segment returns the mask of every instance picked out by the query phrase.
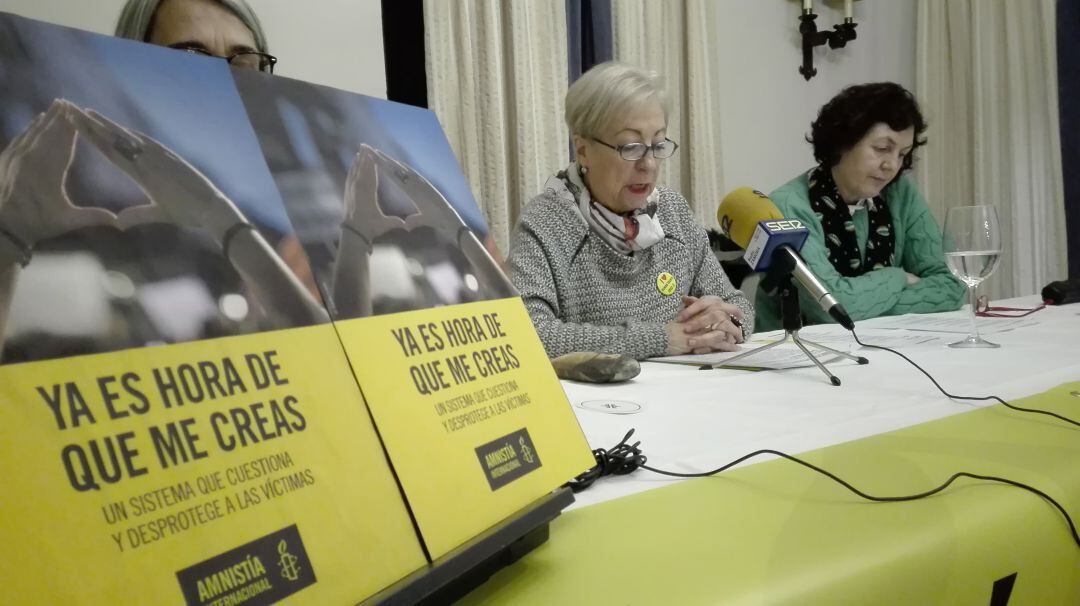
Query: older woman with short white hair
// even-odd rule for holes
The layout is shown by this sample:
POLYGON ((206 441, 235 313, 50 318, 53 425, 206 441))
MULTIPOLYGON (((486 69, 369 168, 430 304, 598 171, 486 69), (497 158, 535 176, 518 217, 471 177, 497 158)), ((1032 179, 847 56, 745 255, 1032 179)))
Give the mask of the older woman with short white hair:
POLYGON ((621 354, 639 359, 658 356, 735 350, 753 331, 753 309, 746 297, 732 286, 709 247, 706 230, 694 220, 685 197, 657 183, 661 162, 679 147, 669 136, 667 98, 655 75, 624 64, 610 62, 596 66, 571 85, 566 96, 565 116, 572 135, 575 161, 547 181, 544 191, 526 206, 515 231, 509 259, 512 279, 519 291, 550 357, 581 351, 621 354))

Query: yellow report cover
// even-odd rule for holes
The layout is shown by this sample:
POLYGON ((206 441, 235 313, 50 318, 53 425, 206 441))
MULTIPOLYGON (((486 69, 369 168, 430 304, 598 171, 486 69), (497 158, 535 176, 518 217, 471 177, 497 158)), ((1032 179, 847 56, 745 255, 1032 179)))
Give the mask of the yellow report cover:
POLYGON ((7 604, 267 604, 287 597, 292 604, 354 604, 426 564, 417 536, 331 324, 310 327, 64 359, 0 366, 0 437, 5 453, 1 458, 0 539, 8 563, 0 568, 0 602, 7 604))
POLYGON ((592 466, 592 454, 519 297, 339 322, 338 327, 351 362, 430 553, 435 559, 592 466))

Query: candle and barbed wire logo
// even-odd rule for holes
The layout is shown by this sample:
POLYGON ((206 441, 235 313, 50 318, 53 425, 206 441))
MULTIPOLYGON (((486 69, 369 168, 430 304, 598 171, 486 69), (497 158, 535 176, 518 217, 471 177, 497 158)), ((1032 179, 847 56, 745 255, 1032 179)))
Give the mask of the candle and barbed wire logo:
POLYGON ((526 440, 525 436, 521 436, 519 439, 519 444, 522 455, 522 457, 526 463, 532 464, 534 460, 533 452, 526 440))
POLYGON ((288 546, 286 540, 281 540, 278 545, 278 552, 280 556, 278 564, 281 569, 281 573, 282 577, 290 581, 294 582, 298 580, 300 576, 299 558, 295 556, 288 551, 288 546))
POLYGON ((316 582, 315 571, 297 526, 291 525, 216 555, 177 572, 176 575, 187 606, 222 606, 228 604, 248 606, 268 606, 298 592, 316 582))
POLYGON ((526 428, 522 428, 516 431, 480 446, 475 449, 481 468, 493 491, 541 467, 541 462, 535 446, 526 428))

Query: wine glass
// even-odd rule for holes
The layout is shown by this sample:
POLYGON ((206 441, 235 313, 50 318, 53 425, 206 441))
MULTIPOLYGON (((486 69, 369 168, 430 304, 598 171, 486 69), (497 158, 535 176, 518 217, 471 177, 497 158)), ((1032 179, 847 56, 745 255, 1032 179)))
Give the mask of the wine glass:
POLYGON ((975 314, 976 308, 976 286, 995 270, 1000 259, 1001 247, 1000 231, 996 209, 989 205, 950 207, 945 220, 943 234, 943 248, 947 264, 952 274, 967 285, 972 323, 971 333, 963 340, 948 345, 954 348, 995 348, 1000 346, 979 337, 975 314))

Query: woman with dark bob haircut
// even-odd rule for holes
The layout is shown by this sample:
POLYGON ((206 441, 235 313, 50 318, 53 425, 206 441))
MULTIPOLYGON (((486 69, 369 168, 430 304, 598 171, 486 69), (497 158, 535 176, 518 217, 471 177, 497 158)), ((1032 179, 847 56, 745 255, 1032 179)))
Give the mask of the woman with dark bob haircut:
MULTIPOLYGON (((847 87, 821 109, 808 138, 818 165, 774 191, 770 196, 785 217, 801 220, 811 233, 801 252, 809 266, 855 320, 909 313, 928 313, 958 309, 963 302, 964 286, 949 273, 942 250, 941 230, 912 181, 903 173, 912 167, 915 149, 925 144, 926 124, 914 96, 897 83, 883 82, 847 87)), ((770 297, 757 297, 759 330, 768 330, 780 327, 778 304, 770 297)), ((806 323, 825 323, 833 320, 805 295, 802 299, 802 312, 806 323)))

